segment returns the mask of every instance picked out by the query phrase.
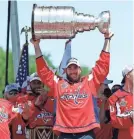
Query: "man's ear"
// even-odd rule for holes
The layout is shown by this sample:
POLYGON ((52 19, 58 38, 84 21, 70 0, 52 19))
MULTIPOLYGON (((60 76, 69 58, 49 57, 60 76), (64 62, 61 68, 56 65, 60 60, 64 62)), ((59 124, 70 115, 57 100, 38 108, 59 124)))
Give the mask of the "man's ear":
POLYGON ((80 72, 81 74, 82 70, 80 67, 80 72))
POLYGON ((126 78, 129 78, 131 76, 128 74, 127 73, 126 78))

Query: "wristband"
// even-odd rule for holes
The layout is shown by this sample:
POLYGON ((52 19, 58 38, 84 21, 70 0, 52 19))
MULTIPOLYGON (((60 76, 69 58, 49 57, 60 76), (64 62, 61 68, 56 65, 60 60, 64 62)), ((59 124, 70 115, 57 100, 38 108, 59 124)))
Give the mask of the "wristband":
POLYGON ((105 40, 111 40, 111 38, 105 38, 105 40))

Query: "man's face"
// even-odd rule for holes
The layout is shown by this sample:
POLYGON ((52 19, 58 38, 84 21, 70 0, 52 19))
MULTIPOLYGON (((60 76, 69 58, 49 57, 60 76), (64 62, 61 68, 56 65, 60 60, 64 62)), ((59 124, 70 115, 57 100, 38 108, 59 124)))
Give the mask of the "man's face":
POLYGON ((81 68, 74 64, 72 64, 68 66, 66 70, 67 78, 68 80, 74 83, 79 81, 81 72, 81 68))
POLYGON ((100 98, 105 94, 103 94, 105 89, 108 88, 108 85, 102 83, 100 86, 100 87, 98 91, 98 97, 100 98))
POLYGON ((37 90, 43 88, 43 83, 41 81, 37 80, 34 80, 30 82, 30 86, 33 93, 36 93, 34 94, 39 95, 39 94, 37 90))
POLYGON ((16 98, 14 97, 18 94, 18 90, 12 90, 9 92, 5 92, 4 95, 6 99, 10 101, 11 100, 14 98, 16 98))

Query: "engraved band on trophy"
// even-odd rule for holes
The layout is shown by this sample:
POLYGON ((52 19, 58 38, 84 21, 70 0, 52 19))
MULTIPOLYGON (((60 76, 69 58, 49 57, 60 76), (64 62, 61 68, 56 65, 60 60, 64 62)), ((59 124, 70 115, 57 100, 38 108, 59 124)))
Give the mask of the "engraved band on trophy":
POLYGON ((110 24, 110 13, 109 11, 105 11, 101 12, 97 18, 92 15, 80 13, 75 12, 75 10, 73 7, 65 6, 59 6, 53 7, 55 6, 43 7, 45 6, 39 7, 35 4, 33 5, 32 18, 32 38, 35 39, 67 39, 74 38, 77 33, 80 32, 88 31, 93 30, 97 27, 101 33, 105 33, 109 30, 110 24))

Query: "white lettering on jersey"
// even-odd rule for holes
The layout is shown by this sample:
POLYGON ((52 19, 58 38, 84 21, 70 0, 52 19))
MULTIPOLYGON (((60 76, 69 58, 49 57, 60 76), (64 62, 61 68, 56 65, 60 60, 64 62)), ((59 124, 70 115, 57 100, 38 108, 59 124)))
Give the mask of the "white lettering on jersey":
POLYGON ((114 106, 109 106, 111 114, 113 111, 114 113, 114 106))
POLYGON ((83 93, 75 92, 73 93, 65 93, 60 97, 62 100, 66 100, 66 101, 70 100, 74 100, 75 105, 76 104, 83 103, 83 101, 78 101, 80 100, 87 99, 88 98, 88 94, 84 92, 83 93))
POLYGON ((22 126, 20 125, 19 124, 16 132, 16 134, 20 134, 18 135, 22 134, 22 126))

